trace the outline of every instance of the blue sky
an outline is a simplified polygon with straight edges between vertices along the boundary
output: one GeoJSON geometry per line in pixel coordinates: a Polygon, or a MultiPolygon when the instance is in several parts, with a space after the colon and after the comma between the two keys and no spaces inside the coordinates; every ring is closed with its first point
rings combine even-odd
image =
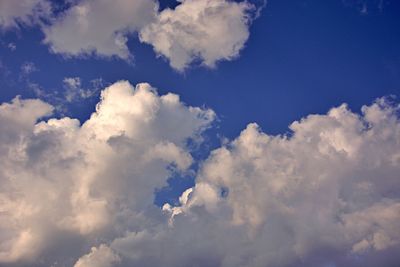
{"type": "MultiPolygon", "coordinates": [[[[12,31],[7,31],[2,34],[1,61],[11,72],[10,77],[2,77],[2,84],[8,84],[2,91],[1,100],[6,101],[18,94],[28,97],[34,96],[19,78],[20,66],[25,62],[33,62],[39,70],[29,75],[29,80],[39,84],[45,91],[62,90],[62,80],[66,77],[80,77],[85,84],[94,79],[103,78],[105,85],[121,79],[127,79],[133,83],[145,81],[157,87],[160,93],[171,92],[179,94],[186,103],[198,106],[205,105],[214,109],[222,119],[219,124],[221,134],[233,139],[248,122],[258,122],[267,133],[283,133],[287,131],[288,124],[310,113],[323,113],[333,106],[346,102],[355,110],[379,97],[399,94],[400,53],[398,48],[400,44],[400,22],[398,18],[400,6],[396,1],[384,1],[380,10],[378,1],[364,1],[368,11],[365,15],[360,9],[362,5],[356,1],[347,1],[347,5],[340,0],[320,1],[269,1],[260,18],[256,19],[250,29],[250,37],[239,57],[231,62],[220,62],[215,69],[193,67],[181,74],[170,68],[167,61],[162,58],[156,58],[150,45],[140,44],[133,35],[129,42],[135,58],[132,64],[116,59],[102,59],[91,57],[66,59],[62,56],[49,53],[47,46],[42,44],[43,35],[37,28],[25,27],[12,31]],[[12,51],[6,46],[10,43],[14,43],[18,49],[12,51]]],[[[68,110],[73,117],[87,118],[97,101],[90,101],[77,108],[68,110]]]]}
{"type": "MultiPolygon", "coordinates": [[[[37,252],[25,255],[16,238],[1,239],[0,266],[38,266],[39,262],[79,267],[102,266],[156,266],[162,262],[169,266],[234,266],[365,266],[366,262],[389,266],[400,260],[394,253],[400,243],[400,227],[394,214],[399,211],[398,192],[391,192],[400,185],[398,148],[399,144],[398,99],[400,92],[400,2],[393,0],[270,0],[265,4],[260,0],[216,1],[223,7],[207,20],[217,22],[202,28],[174,11],[191,2],[213,4],[209,0],[159,1],[138,2],[160,4],[154,16],[150,8],[128,4],[126,23],[112,33],[113,41],[127,40],[117,50],[107,43],[101,44],[102,33],[108,30],[107,15],[111,24],[120,19],[103,0],[58,1],[24,0],[31,9],[27,11],[9,0],[0,0],[0,103],[9,103],[17,94],[23,99],[35,99],[41,104],[15,103],[15,117],[9,115],[7,104],[2,105],[0,121],[4,136],[24,136],[19,140],[28,140],[26,155],[35,155],[22,166],[16,166],[10,151],[19,151],[9,139],[0,135],[0,152],[5,147],[2,179],[6,181],[10,172],[17,177],[25,177],[33,183],[34,179],[52,180],[70,160],[94,161],[90,174],[83,171],[75,173],[75,164],[64,179],[78,183],[82,190],[63,191],[64,182],[55,182],[46,190],[74,199],[68,204],[55,201],[56,205],[72,209],[64,214],[52,213],[56,206],[36,216],[12,218],[29,222],[26,226],[0,227],[6,237],[28,232],[41,237],[37,252]],[[172,29],[169,41],[176,49],[165,52],[161,41],[163,25],[158,21],[168,8],[184,26],[172,29]],[[141,122],[147,115],[124,117],[129,105],[145,106],[153,98],[160,113],[150,114],[151,126],[141,122]],[[227,251],[214,249],[221,244],[197,239],[208,238],[213,231],[230,237],[221,239],[227,251]],[[175,240],[178,245],[159,258],[148,252],[175,240]],[[108,126],[115,133],[98,140],[102,148],[85,139],[87,132],[100,137],[108,126]],[[78,132],[76,140],[84,148],[71,152],[68,148],[70,130],[78,132]],[[339,231],[333,219],[308,221],[312,211],[328,218],[340,218],[343,228],[339,231]],[[183,250],[186,236],[190,236],[199,247],[184,250],[186,257],[179,258],[176,251],[183,250]],[[35,226],[39,222],[50,225],[58,239],[53,241],[44,230],[35,226]],[[119,148],[121,157],[104,154],[108,146],[119,148]],[[193,57],[179,65],[182,46],[193,57]],[[81,17],[89,21],[88,28],[73,16],[83,6],[81,17]],[[180,95],[178,103],[159,97],[169,93],[180,95]],[[63,118],[78,118],[83,127],[67,124],[63,118]],[[131,87],[144,82],[157,89],[158,95],[153,96],[147,86],[131,87]],[[158,156],[142,164],[137,154],[158,156]],[[85,41],[96,42],[92,52],[86,54],[85,41]],[[46,246],[64,239],[70,240],[64,246],[57,244],[53,250],[46,246]],[[100,176],[79,184],[73,177],[88,177],[100,176]],[[133,197],[125,196],[124,186],[133,186],[133,197]],[[304,214],[286,214],[290,208],[304,210],[304,214]],[[100,101],[102,106],[93,120],[89,119],[100,101]],[[66,253],[60,251],[79,243],[76,250],[66,253]],[[220,26],[224,34],[214,36],[213,29],[220,26]],[[101,102],[100,95],[105,87],[111,88],[101,102]],[[58,218],[56,223],[41,220],[47,216],[58,218]],[[249,243],[236,246],[228,244],[239,244],[244,235],[249,243]],[[44,101],[55,107],[51,116],[44,101]],[[332,232],[322,237],[325,224],[332,232]],[[137,21],[129,21],[129,11],[137,17],[137,21]],[[130,257],[132,250],[141,252],[140,256],[130,257]],[[81,225],[81,217],[94,223],[81,225]],[[186,234],[191,227],[200,234],[186,234]],[[288,238],[284,229],[289,229],[294,237],[288,238]],[[288,205],[287,211],[278,211],[282,205],[288,205]],[[263,249],[271,251],[268,257],[262,254],[263,249]],[[116,122],[102,122],[107,116],[116,122]],[[106,191],[114,182],[117,189],[106,191]],[[199,108],[195,113],[185,105],[199,108]],[[48,136],[40,137],[42,131],[49,131],[48,136]],[[315,223],[315,231],[305,229],[315,223]],[[56,123],[49,122],[50,118],[61,119],[56,123]],[[137,233],[145,233],[143,239],[136,237],[137,233]],[[321,201],[321,207],[309,203],[321,201]],[[37,117],[24,119],[30,113],[37,117]],[[56,129],[67,129],[60,135],[56,129]],[[88,193],[83,197],[74,191],[88,193]],[[316,193],[308,185],[316,185],[316,193]],[[290,128],[292,122],[303,120],[290,128]],[[104,202],[108,208],[97,207],[104,202]],[[170,226],[176,216],[176,226],[170,226]],[[384,139],[378,132],[387,133],[384,139]],[[141,192],[150,192],[145,198],[141,192]],[[202,35],[196,36],[198,28],[202,35]]],[[[28,188],[16,186],[15,191],[0,188],[0,196],[19,192],[32,202],[41,210],[47,210],[28,188]]],[[[117,6],[134,1],[118,0],[117,6]]]]}

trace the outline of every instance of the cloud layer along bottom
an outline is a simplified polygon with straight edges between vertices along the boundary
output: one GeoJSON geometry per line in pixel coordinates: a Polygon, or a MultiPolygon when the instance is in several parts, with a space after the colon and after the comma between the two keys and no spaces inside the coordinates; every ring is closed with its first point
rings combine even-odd
{"type": "Polygon", "coordinates": [[[175,173],[191,173],[193,144],[202,142],[202,135],[216,117],[212,110],[187,106],[174,94],[159,95],[149,84],[140,84],[134,87],[127,82],[118,82],[105,89],[95,111],[83,125],[77,120],[65,117],[60,119],[49,118],[54,107],[40,100],[16,98],[0,107],[0,266],[73,266],[77,267],[150,266],[182,267],[187,266],[256,267],[327,266],[397,266],[399,261],[400,234],[400,136],[399,107],[382,98],[362,109],[361,115],[351,112],[346,105],[331,109],[326,115],[311,115],[290,125],[291,135],[271,136],[263,133],[256,124],[249,124],[236,139],[211,152],[209,158],[200,163],[195,185],[183,193],[177,206],[165,205],[161,208],[154,205],[154,191],[166,185],[167,179],[175,173]]]}

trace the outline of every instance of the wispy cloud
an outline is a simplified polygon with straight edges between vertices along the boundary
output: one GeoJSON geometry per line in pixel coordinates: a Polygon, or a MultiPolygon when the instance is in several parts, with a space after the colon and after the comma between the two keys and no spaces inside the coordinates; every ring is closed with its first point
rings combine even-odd
{"type": "Polygon", "coordinates": [[[11,42],[10,44],[9,42],[7,46],[8,48],[9,49],[12,51],[16,51],[17,47],[16,44],[11,42]]]}
{"type": "Polygon", "coordinates": [[[356,9],[363,15],[366,15],[378,13],[383,13],[384,9],[387,4],[384,0],[342,0],[345,5],[356,9]]]}
{"type": "Polygon", "coordinates": [[[39,71],[38,67],[34,64],[34,62],[27,61],[23,63],[20,68],[21,72],[21,75],[26,76],[30,75],[31,73],[39,71]]]}
{"type": "Polygon", "coordinates": [[[78,77],[68,77],[63,79],[64,86],[64,90],[65,100],[68,102],[74,102],[84,100],[92,97],[97,96],[103,85],[103,83],[102,79],[98,79],[94,80],[91,81],[92,88],[88,89],[83,88],[81,83],[81,79],[78,77]]]}

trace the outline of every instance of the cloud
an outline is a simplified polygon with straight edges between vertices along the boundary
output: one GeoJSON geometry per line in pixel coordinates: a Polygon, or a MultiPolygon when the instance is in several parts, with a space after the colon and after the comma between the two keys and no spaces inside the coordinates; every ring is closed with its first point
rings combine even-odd
{"type": "Polygon", "coordinates": [[[114,253],[111,249],[104,245],[100,245],[99,249],[95,247],[92,248],[90,253],[84,256],[78,260],[74,267],[111,267],[120,262],[120,260],[119,256],[114,253]]]}
{"type": "Polygon", "coordinates": [[[238,2],[223,0],[182,0],[175,9],[168,9],[158,12],[158,2],[153,0],[141,0],[137,1],[119,0],[110,2],[105,0],[85,0],[77,3],[56,18],[48,25],[43,27],[45,38],[44,42],[49,45],[52,52],[70,56],[95,55],[103,57],[115,57],[130,61],[133,56],[127,45],[128,39],[132,34],[139,34],[140,41],[152,45],[156,53],[168,59],[171,66],[181,72],[192,63],[197,62],[206,67],[215,67],[216,62],[223,60],[232,60],[238,56],[249,36],[249,29],[251,22],[259,12],[254,5],[246,1],[238,2]]]}
{"type": "Polygon", "coordinates": [[[34,72],[39,71],[39,70],[33,62],[27,61],[22,64],[20,68],[21,70],[21,75],[23,76],[27,76],[34,72]]]}
{"type": "Polygon", "coordinates": [[[363,107],[361,116],[352,112],[344,105],[330,110],[327,115],[311,115],[289,126],[293,132],[290,136],[271,136],[263,133],[256,124],[250,124],[235,140],[212,152],[209,158],[203,163],[196,180],[196,185],[183,194],[177,207],[165,205],[163,210],[172,216],[167,227],[145,229],[141,232],[132,232],[111,242],[111,247],[135,266],[283,266],[397,266],[400,259],[396,252],[400,247],[400,197],[399,193],[400,149],[400,126],[398,115],[399,107],[390,105],[383,98],[372,105],[363,107]]]}
{"type": "Polygon", "coordinates": [[[149,213],[153,209],[157,210],[153,203],[153,194],[156,189],[165,185],[168,177],[174,172],[183,172],[192,164],[192,158],[186,144],[187,139],[199,139],[202,131],[208,127],[215,115],[211,110],[189,107],[183,104],[176,95],[170,94],[160,96],[147,84],[140,84],[133,88],[128,82],[119,82],[102,91],[102,98],[91,118],[81,125],[78,120],[66,117],[59,119],[50,119],[37,122],[41,117],[49,115],[53,107],[39,100],[22,100],[17,98],[0,106],[0,121],[2,125],[0,137],[0,178],[1,182],[0,195],[0,265],[14,263],[31,265],[44,260],[48,266],[57,261],[70,266],[76,262],[77,266],[88,266],[104,259],[110,263],[114,262],[115,257],[104,255],[105,248],[96,242],[120,235],[127,230],[145,226],[152,220],[142,213],[149,213]],[[86,247],[99,247],[77,261],[82,255],[87,254],[86,247]]]}
{"type": "Polygon", "coordinates": [[[19,1],[11,0],[2,0],[0,3],[0,28],[5,29],[16,28],[20,25],[31,25],[38,22],[40,17],[49,15],[51,12],[51,6],[47,0],[17,0],[19,1]]]}
{"type": "Polygon", "coordinates": [[[192,156],[188,140],[202,142],[201,135],[216,116],[211,110],[186,106],[173,93],[159,96],[149,84],[139,84],[134,88],[127,82],[117,82],[104,90],[95,113],[83,123],[71,118],[49,118],[54,107],[39,100],[24,100],[17,98],[0,106],[0,170],[0,265],[24,266],[61,264],[67,266],[174,266],[246,266],[250,267],[267,266],[288,267],[297,266],[397,266],[400,259],[397,252],[400,247],[400,140],[399,106],[381,98],[371,105],[362,107],[362,114],[353,113],[345,104],[334,108],[324,115],[310,115],[290,125],[291,134],[274,136],[264,133],[257,124],[249,124],[237,138],[212,151],[204,162],[197,162],[192,156]],[[186,174],[194,163],[199,166],[194,186],[183,193],[177,206],[167,204],[162,208],[154,205],[154,194],[175,172],[186,174]]]}
{"type": "Polygon", "coordinates": [[[0,60],[0,77],[2,78],[6,78],[11,75],[11,71],[9,70],[8,66],[4,64],[4,62],[0,60]]]}
{"type": "Polygon", "coordinates": [[[94,54],[99,56],[110,57],[115,56],[129,61],[132,57],[127,44],[129,34],[136,32],[153,19],[158,8],[158,2],[151,0],[118,0],[114,1],[100,0],[85,0],[79,2],[68,9],[54,20],[50,25],[43,28],[45,34],[45,38],[44,42],[48,44],[52,52],[72,56],[89,55],[94,54]]]}
{"type": "Polygon", "coordinates": [[[180,71],[182,71],[195,61],[199,61],[202,65],[209,67],[214,67],[217,61],[224,60],[231,60],[238,56],[249,36],[249,27],[251,20],[250,11],[256,8],[247,1],[239,2],[220,0],[182,0],[180,4],[173,10],[169,9],[164,10],[158,14],[156,21],[144,27],[140,32],[140,40],[153,46],[156,53],[165,57],[169,60],[172,67],[180,71]]]}
{"type": "Polygon", "coordinates": [[[11,42],[9,44],[8,42],[7,48],[11,50],[9,51],[14,51],[12,52],[16,51],[17,47],[15,43],[11,42]]]}
{"type": "MultiPolygon", "coordinates": [[[[93,100],[98,98],[101,90],[106,86],[102,78],[91,79],[88,83],[84,83],[80,77],[65,77],[62,81],[62,90],[49,90],[44,88],[39,84],[29,79],[29,70],[27,74],[22,70],[20,75],[20,79],[25,82],[28,89],[38,98],[54,106],[55,112],[58,116],[67,116],[71,111],[71,105],[84,105],[85,100],[93,100]]],[[[38,71],[36,67],[32,71],[38,71]]]]}
{"type": "Polygon", "coordinates": [[[382,0],[342,0],[343,3],[345,7],[348,7],[353,8],[359,11],[361,15],[365,15],[378,14],[383,12],[388,3],[382,0]]]}
{"type": "Polygon", "coordinates": [[[67,57],[86,56],[97,56],[107,58],[113,57],[122,59],[130,62],[133,58],[133,54],[128,45],[129,38],[138,34],[140,41],[151,45],[158,56],[166,58],[174,69],[182,72],[192,64],[199,64],[213,69],[218,61],[236,59],[244,47],[249,35],[249,28],[253,19],[257,18],[264,5],[258,6],[247,1],[238,2],[225,0],[183,0],[173,9],[167,8],[159,12],[159,2],[155,0],[118,0],[114,1],[100,0],[69,1],[59,13],[53,12],[51,4],[46,0],[21,1],[5,0],[0,3],[0,27],[7,29],[17,27],[21,24],[28,25],[40,24],[45,37],[43,42],[49,46],[51,52],[63,55],[67,57]],[[45,19],[45,23],[39,23],[41,19],[45,19]]]}
{"type": "Polygon", "coordinates": [[[93,80],[92,81],[93,88],[89,89],[86,89],[82,88],[82,83],[80,78],[78,77],[67,77],[63,80],[65,92],[64,90],[65,98],[65,100],[70,103],[73,102],[93,97],[97,94],[100,89],[101,84],[102,86],[102,81],[101,79],[97,79],[93,80]]]}

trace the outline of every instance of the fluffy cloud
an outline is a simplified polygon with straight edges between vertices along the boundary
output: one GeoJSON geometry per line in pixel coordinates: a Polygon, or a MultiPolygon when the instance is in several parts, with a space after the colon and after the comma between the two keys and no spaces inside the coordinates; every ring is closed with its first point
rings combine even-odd
{"type": "Polygon", "coordinates": [[[11,28],[17,27],[21,24],[28,24],[36,23],[41,16],[47,16],[51,11],[49,3],[45,0],[17,0],[19,1],[11,0],[2,0],[0,3],[0,28],[6,29],[11,28]]]}
{"type": "Polygon", "coordinates": [[[99,249],[95,247],[92,248],[90,253],[80,258],[74,266],[75,267],[111,267],[120,262],[120,259],[111,249],[104,245],[100,245],[99,249]]]}
{"type": "Polygon", "coordinates": [[[51,51],[69,56],[91,54],[95,54],[108,57],[115,56],[126,60],[130,60],[131,54],[127,46],[127,35],[137,31],[150,22],[154,17],[158,8],[157,2],[153,0],[118,0],[114,1],[102,0],[83,0],[65,11],[65,13],[55,19],[51,25],[43,28],[45,34],[45,38],[44,42],[50,45],[51,51]]]}
{"type": "Polygon", "coordinates": [[[162,11],[157,17],[156,21],[144,27],[140,33],[140,40],[152,45],[157,53],[168,58],[172,67],[178,70],[182,71],[192,62],[198,60],[204,65],[213,68],[218,60],[230,60],[238,56],[249,36],[249,27],[251,16],[249,12],[255,8],[253,5],[246,1],[237,3],[233,1],[219,0],[182,0],[180,4],[174,10],[168,9],[162,11]]]}
{"type": "Polygon", "coordinates": [[[173,68],[182,71],[193,62],[199,62],[206,67],[214,67],[217,61],[224,60],[231,60],[238,56],[249,36],[249,26],[256,10],[255,6],[246,1],[238,2],[223,0],[184,0],[174,9],[168,9],[158,12],[158,2],[153,0],[140,0],[136,1],[122,0],[113,1],[101,0],[83,0],[74,5],[52,21],[49,25],[43,27],[46,42],[54,53],[59,53],[69,56],[76,56],[92,54],[107,57],[115,56],[125,60],[131,60],[132,54],[127,45],[129,34],[139,33],[140,41],[152,45],[156,53],[168,59],[173,68]]]}
{"type": "Polygon", "coordinates": [[[400,176],[400,125],[397,115],[399,108],[388,104],[384,99],[372,105],[363,107],[361,116],[351,112],[345,105],[333,109],[326,115],[311,115],[289,126],[293,132],[291,136],[270,136],[262,132],[256,124],[250,124],[237,139],[214,151],[201,167],[194,188],[189,189],[180,197],[181,205],[176,207],[165,205],[163,210],[171,215],[168,226],[130,233],[113,241],[112,248],[138,266],[285,266],[397,266],[400,259],[396,252],[400,247],[400,176]]]}
{"type": "Polygon", "coordinates": [[[128,82],[119,82],[104,90],[96,111],[82,126],[76,119],[65,118],[36,122],[39,118],[50,115],[53,107],[38,100],[24,100],[16,99],[0,106],[0,121],[2,125],[0,137],[0,181],[0,264],[20,263],[30,265],[44,261],[49,266],[56,261],[71,267],[79,256],[87,253],[87,247],[99,247],[77,261],[76,266],[98,266],[97,261],[104,261],[104,266],[116,262],[117,256],[105,255],[106,249],[96,242],[122,235],[125,231],[139,229],[152,221],[150,214],[155,207],[153,193],[158,188],[164,186],[171,172],[183,172],[192,164],[192,158],[186,145],[188,139],[199,140],[201,133],[215,117],[213,111],[184,106],[174,94],[160,96],[147,84],[139,84],[135,89],[128,82]]]}
{"type": "Polygon", "coordinates": [[[140,41],[152,45],[156,54],[169,60],[171,66],[177,70],[182,71],[195,62],[207,67],[214,67],[217,62],[223,60],[231,60],[239,56],[249,36],[249,29],[251,22],[257,15],[261,8],[246,1],[237,2],[226,0],[183,0],[173,9],[166,9],[159,11],[158,0],[118,0],[114,1],[96,0],[69,1],[65,10],[56,15],[51,10],[51,4],[46,0],[23,0],[19,1],[5,0],[0,2],[0,27],[5,28],[17,27],[20,23],[29,25],[38,22],[41,17],[46,17],[46,23],[41,23],[41,28],[45,36],[44,43],[48,45],[53,53],[58,53],[67,56],[83,56],[96,55],[102,57],[117,57],[131,62],[133,55],[127,45],[129,37],[138,33],[140,41]]]}
{"type": "Polygon", "coordinates": [[[210,110],[186,106],[173,94],[159,95],[147,84],[140,84],[134,88],[128,82],[119,82],[105,89],[95,112],[82,126],[77,120],[69,118],[38,120],[51,114],[53,107],[39,100],[22,100],[17,98],[0,106],[0,168],[0,265],[30,266],[58,264],[62,266],[164,266],[168,267],[193,266],[277,266],[281,267],[302,266],[397,266],[400,259],[397,252],[400,247],[400,133],[399,108],[383,99],[362,108],[362,114],[352,113],[346,105],[331,109],[326,115],[311,115],[291,125],[292,134],[283,136],[273,136],[263,133],[256,124],[251,124],[234,140],[213,151],[200,165],[194,186],[183,193],[177,206],[166,205],[162,208],[153,205],[155,190],[165,185],[168,177],[174,172],[186,173],[193,162],[187,140],[201,141],[201,134],[210,124],[216,115],[210,110]]]}

